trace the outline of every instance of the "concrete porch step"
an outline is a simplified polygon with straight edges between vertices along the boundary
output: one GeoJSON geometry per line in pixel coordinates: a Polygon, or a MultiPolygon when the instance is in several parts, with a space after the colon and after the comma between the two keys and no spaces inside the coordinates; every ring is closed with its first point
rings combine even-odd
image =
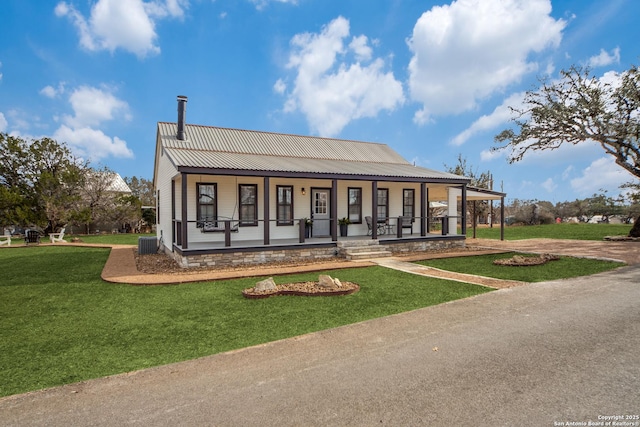
{"type": "Polygon", "coordinates": [[[380,250],[379,251],[359,252],[352,253],[350,250],[345,253],[345,258],[350,261],[362,260],[366,259],[381,258],[388,257],[392,256],[392,251],[380,250]]]}

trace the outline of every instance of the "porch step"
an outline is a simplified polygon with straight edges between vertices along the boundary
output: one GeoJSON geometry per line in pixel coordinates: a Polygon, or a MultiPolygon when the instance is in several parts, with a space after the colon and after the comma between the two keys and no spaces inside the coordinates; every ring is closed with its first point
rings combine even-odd
{"type": "Polygon", "coordinates": [[[388,257],[392,255],[392,252],[388,250],[385,245],[380,245],[378,240],[370,239],[372,240],[362,240],[344,241],[338,242],[339,253],[348,260],[361,260],[366,259],[388,257]]]}
{"type": "Polygon", "coordinates": [[[384,250],[369,252],[359,252],[353,253],[349,252],[345,252],[345,258],[350,261],[362,260],[366,259],[381,258],[388,257],[392,256],[392,252],[384,250]]]}

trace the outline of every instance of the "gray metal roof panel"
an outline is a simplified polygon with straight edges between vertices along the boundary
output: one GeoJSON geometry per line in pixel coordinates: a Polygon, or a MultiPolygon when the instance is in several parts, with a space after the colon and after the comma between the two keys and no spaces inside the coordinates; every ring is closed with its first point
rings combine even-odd
{"type": "Polygon", "coordinates": [[[359,161],[368,162],[408,163],[405,159],[385,144],[344,140],[318,137],[274,133],[194,125],[185,125],[187,140],[181,141],[176,138],[177,127],[175,123],[159,122],[158,131],[164,148],[181,148],[198,150],[262,155],[359,161]]]}
{"type": "Polygon", "coordinates": [[[457,175],[414,166],[410,164],[357,162],[357,161],[286,157],[204,151],[199,151],[184,149],[168,148],[164,151],[176,165],[193,168],[214,169],[249,170],[254,171],[320,174],[324,173],[349,176],[368,175],[395,177],[460,180],[465,178],[457,175]]]}
{"type": "Polygon", "coordinates": [[[194,125],[186,125],[187,140],[182,141],[176,139],[177,123],[159,122],[158,127],[158,135],[165,153],[176,167],[274,172],[322,174],[329,174],[351,176],[371,176],[402,177],[450,180],[465,180],[466,178],[449,173],[413,166],[392,149],[384,144],[316,137],[253,131],[194,125]]]}

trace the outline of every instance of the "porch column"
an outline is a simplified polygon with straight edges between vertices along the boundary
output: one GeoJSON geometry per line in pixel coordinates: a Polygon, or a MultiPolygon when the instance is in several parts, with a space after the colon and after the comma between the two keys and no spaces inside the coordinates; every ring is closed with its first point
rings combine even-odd
{"type": "Polygon", "coordinates": [[[263,211],[264,223],[263,227],[264,235],[264,245],[270,245],[270,182],[269,177],[264,177],[264,188],[263,211]]]}
{"type": "Polygon", "coordinates": [[[428,223],[427,219],[428,211],[428,190],[424,182],[420,184],[420,228],[422,237],[426,236],[428,228],[428,223]]]}
{"type": "Polygon", "coordinates": [[[338,190],[337,179],[333,179],[332,182],[331,196],[330,207],[330,232],[332,241],[337,241],[337,231],[338,217],[337,219],[338,212],[337,203],[338,199],[337,194],[338,190]]]}
{"type": "Polygon", "coordinates": [[[461,187],[462,193],[461,204],[462,202],[461,210],[462,208],[461,225],[461,234],[466,237],[467,222],[466,224],[467,206],[467,188],[466,184],[461,187]]]}
{"type": "Polygon", "coordinates": [[[504,213],[505,215],[504,197],[501,197],[501,205],[500,209],[501,215],[501,240],[504,240],[504,234],[505,222],[504,213]]]}
{"type": "Polygon", "coordinates": [[[371,218],[372,216],[371,233],[372,239],[377,239],[377,181],[372,181],[372,198],[371,213],[372,211],[371,218]]]}
{"type": "MultiPolygon", "coordinates": [[[[175,188],[175,179],[172,179],[171,184],[171,234],[172,252],[173,250],[173,244],[177,243],[176,240],[176,232],[175,227],[176,211],[175,188]]],[[[161,203],[157,203],[158,208],[161,203]]],[[[157,218],[159,216],[157,212],[157,218]]],[[[159,208],[156,209],[159,211],[159,208]]]]}
{"type": "Polygon", "coordinates": [[[188,184],[187,180],[188,176],[186,173],[181,173],[181,210],[182,242],[182,249],[188,249],[188,221],[187,223],[188,213],[187,209],[188,197],[187,192],[188,188],[188,184]]]}
{"type": "Polygon", "coordinates": [[[458,187],[448,187],[448,198],[447,219],[448,229],[446,235],[455,234],[456,230],[456,223],[458,211],[457,210],[457,195],[458,187]]]}

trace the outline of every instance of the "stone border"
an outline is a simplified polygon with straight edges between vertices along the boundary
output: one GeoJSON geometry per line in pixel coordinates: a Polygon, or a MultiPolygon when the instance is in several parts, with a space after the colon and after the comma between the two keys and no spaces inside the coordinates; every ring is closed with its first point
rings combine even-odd
{"type": "Polygon", "coordinates": [[[286,290],[281,290],[268,293],[254,294],[247,292],[250,289],[246,289],[242,291],[243,296],[248,299],[262,299],[274,296],[284,295],[297,296],[338,296],[349,295],[359,291],[360,289],[359,285],[351,283],[353,287],[349,289],[343,290],[330,291],[322,292],[309,292],[286,290]]]}

